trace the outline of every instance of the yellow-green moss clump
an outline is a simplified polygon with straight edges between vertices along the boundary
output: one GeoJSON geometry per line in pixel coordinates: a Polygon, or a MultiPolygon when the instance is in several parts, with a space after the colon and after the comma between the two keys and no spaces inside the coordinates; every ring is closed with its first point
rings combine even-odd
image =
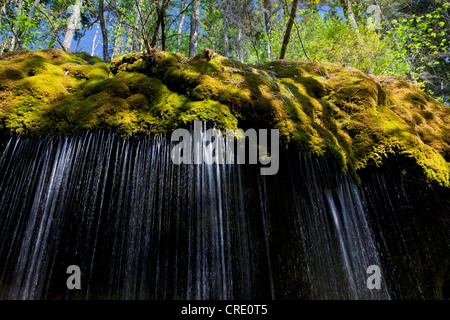
{"type": "MultiPolygon", "coordinates": [[[[169,90],[162,80],[133,71],[142,70],[143,59],[131,54],[132,63],[126,64],[127,55],[121,57],[122,64],[113,77],[108,66],[96,57],[92,57],[86,53],[75,55],[67,54],[60,50],[52,49],[38,51],[20,51],[3,55],[0,59],[0,129],[10,129],[20,133],[53,134],[63,133],[67,134],[81,130],[98,128],[114,130],[125,136],[149,131],[160,132],[171,130],[185,123],[198,119],[212,121],[223,127],[237,128],[237,120],[226,106],[217,101],[206,100],[201,103],[177,92],[169,90]]],[[[162,57],[174,59],[180,57],[161,52],[162,57]]]]}
{"type": "Polygon", "coordinates": [[[107,65],[85,53],[73,55],[52,48],[51,50],[13,52],[0,57],[0,128],[40,134],[73,132],[86,129],[100,128],[115,130],[125,136],[145,132],[166,132],[194,120],[212,121],[222,128],[279,128],[282,143],[296,145],[306,152],[334,157],[345,169],[357,170],[372,164],[379,165],[389,155],[400,155],[412,158],[428,181],[450,188],[450,109],[437,102],[412,84],[401,80],[369,77],[357,69],[310,62],[273,61],[258,69],[205,50],[190,60],[181,55],[153,50],[147,54],[136,53],[120,56],[107,65]]]}

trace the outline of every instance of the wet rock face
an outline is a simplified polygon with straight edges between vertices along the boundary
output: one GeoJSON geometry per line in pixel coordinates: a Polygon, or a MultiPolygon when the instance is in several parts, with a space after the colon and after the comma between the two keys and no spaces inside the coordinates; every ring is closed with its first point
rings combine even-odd
{"type": "MultiPolygon", "coordinates": [[[[169,159],[174,142],[161,136],[123,139],[111,132],[95,131],[69,137],[13,137],[0,160],[0,266],[0,299],[11,299],[272,299],[445,299],[448,295],[448,271],[450,267],[449,210],[449,190],[444,188],[428,188],[398,171],[396,165],[364,170],[361,174],[362,182],[359,186],[332,161],[323,157],[304,156],[296,150],[281,150],[279,174],[261,177],[258,165],[176,165],[169,159]],[[66,290],[66,267],[77,264],[82,270],[83,290],[66,290]],[[367,267],[377,265],[381,271],[381,286],[378,291],[367,288],[367,267]]],[[[200,152],[192,145],[192,158],[200,152]]]]}
{"type": "Polygon", "coordinates": [[[0,158],[1,158],[8,142],[10,140],[10,136],[11,136],[8,132],[2,131],[0,131],[0,158]]]}
{"type": "Polygon", "coordinates": [[[399,170],[399,164],[398,159],[390,158],[381,168],[366,168],[361,173],[361,188],[371,227],[374,232],[375,239],[381,252],[381,262],[387,271],[385,279],[393,299],[449,299],[450,241],[448,231],[450,227],[450,189],[440,187],[428,187],[416,179],[418,175],[399,170]]]}
{"type": "Polygon", "coordinates": [[[105,129],[114,131],[125,137],[140,134],[168,132],[195,120],[211,121],[222,129],[272,128],[279,129],[281,144],[293,145],[310,154],[323,155],[331,152],[345,170],[356,171],[371,165],[380,166],[388,155],[399,155],[410,158],[420,167],[426,181],[444,186],[450,186],[449,152],[450,148],[450,109],[429,97],[413,84],[402,80],[367,76],[359,70],[324,63],[297,61],[273,61],[257,68],[222,56],[207,49],[190,60],[183,56],[154,49],[147,53],[133,53],[117,57],[108,65],[86,54],[72,55],[54,49],[7,53],[0,58],[0,127],[9,131],[38,134],[70,134],[84,130],[105,129]]]}

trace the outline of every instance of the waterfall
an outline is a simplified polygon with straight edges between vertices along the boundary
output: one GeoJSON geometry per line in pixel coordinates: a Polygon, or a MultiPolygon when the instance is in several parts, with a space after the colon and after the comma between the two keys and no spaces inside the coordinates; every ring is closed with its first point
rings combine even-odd
{"type": "MultiPolygon", "coordinates": [[[[386,274],[386,266],[392,267],[397,261],[381,258],[383,251],[395,240],[381,240],[385,230],[374,230],[373,225],[382,214],[373,213],[379,206],[372,197],[383,194],[375,186],[370,194],[367,186],[357,186],[349,176],[338,171],[330,160],[286,151],[282,152],[279,175],[262,177],[255,165],[205,164],[175,165],[170,158],[174,143],[163,134],[123,139],[111,132],[93,131],[67,137],[12,136],[2,145],[0,166],[0,298],[7,299],[251,299],[389,299],[395,287],[386,282],[394,278],[386,274]],[[66,286],[66,268],[76,264],[82,271],[81,290],[68,290],[66,286]],[[375,264],[382,269],[382,289],[367,289],[367,268],[375,264]]],[[[209,147],[206,143],[203,148],[191,148],[192,157],[210,157],[209,147]]],[[[202,137],[209,126],[203,123],[202,137]]],[[[221,139],[226,149],[227,140],[221,139]]]]}
{"type": "Polygon", "coordinates": [[[26,137],[12,138],[3,154],[0,204],[2,245],[0,254],[4,267],[1,278],[3,297],[15,299],[36,299],[52,296],[61,289],[52,284],[60,281],[64,286],[65,267],[73,264],[81,266],[84,276],[84,297],[135,299],[215,299],[250,298],[250,244],[239,166],[200,165],[178,166],[173,164],[170,157],[171,141],[161,136],[124,140],[111,133],[93,132],[78,136],[48,138],[26,137]]]}
{"type": "Polygon", "coordinates": [[[288,247],[282,255],[280,269],[301,279],[305,284],[292,292],[288,292],[286,298],[305,295],[313,299],[390,299],[386,285],[380,290],[368,290],[366,281],[368,277],[366,270],[371,265],[382,266],[361,198],[361,192],[348,176],[339,173],[334,165],[326,159],[300,155],[292,158],[287,163],[285,174],[281,171],[279,179],[289,180],[289,184],[283,187],[273,203],[273,212],[282,212],[282,220],[289,224],[284,233],[276,242],[288,247]]]}
{"type": "Polygon", "coordinates": [[[401,174],[395,164],[388,164],[384,170],[373,170],[364,177],[361,189],[364,196],[367,213],[371,218],[374,232],[377,236],[383,263],[390,272],[386,274],[386,280],[395,299],[450,299],[450,292],[448,288],[450,281],[450,219],[450,193],[448,189],[421,188],[401,174]]]}

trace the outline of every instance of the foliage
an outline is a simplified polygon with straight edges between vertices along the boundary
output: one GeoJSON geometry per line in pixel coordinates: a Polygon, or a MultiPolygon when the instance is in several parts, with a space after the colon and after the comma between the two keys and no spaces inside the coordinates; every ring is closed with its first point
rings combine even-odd
{"type": "MultiPolygon", "coordinates": [[[[450,7],[450,3],[446,2],[432,11],[419,14],[414,14],[408,18],[395,19],[391,21],[393,28],[387,31],[387,35],[392,41],[396,41],[399,47],[397,54],[393,57],[397,60],[404,59],[409,59],[411,66],[411,74],[414,79],[421,80],[425,84],[432,84],[428,87],[429,93],[434,94],[432,81],[434,70],[439,64],[449,64],[443,58],[448,57],[450,34],[446,26],[446,21],[443,12],[450,7]]],[[[443,100],[442,96],[437,98],[443,100]]],[[[440,0],[435,0],[437,4],[440,0]]]]}
{"type": "MultiPolygon", "coordinates": [[[[354,30],[341,19],[332,18],[332,13],[325,14],[311,9],[304,9],[300,13],[297,19],[297,24],[302,25],[300,36],[302,37],[307,52],[312,60],[334,63],[347,67],[355,67],[367,73],[381,75],[385,75],[406,77],[408,73],[409,67],[408,63],[398,57],[398,53],[389,39],[386,39],[381,35],[370,29],[363,26],[360,28],[361,42],[357,38],[354,30]]],[[[287,57],[288,60],[307,60],[300,46],[297,34],[288,50],[287,57]]],[[[278,34],[277,39],[283,32],[284,28],[284,24],[280,24],[274,32],[278,34]]],[[[273,41],[275,51],[278,51],[281,45],[280,41],[273,41]]]]}

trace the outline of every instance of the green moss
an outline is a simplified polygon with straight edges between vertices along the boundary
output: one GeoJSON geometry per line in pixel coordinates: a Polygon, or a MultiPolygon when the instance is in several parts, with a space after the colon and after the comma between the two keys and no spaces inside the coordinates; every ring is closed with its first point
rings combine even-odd
{"type": "Polygon", "coordinates": [[[100,68],[96,65],[91,65],[69,64],[64,64],[60,66],[64,72],[65,75],[72,77],[78,80],[101,79],[108,78],[108,72],[104,68],[100,68]]]}
{"type": "Polygon", "coordinates": [[[127,98],[127,102],[131,109],[143,110],[147,110],[148,108],[148,101],[144,95],[142,94],[135,94],[127,98]]]}
{"type": "Polygon", "coordinates": [[[273,71],[277,77],[282,78],[288,78],[301,77],[307,75],[307,73],[305,69],[297,62],[293,61],[291,62],[283,60],[276,60],[278,61],[273,61],[266,64],[263,68],[273,71]]]}
{"type": "Polygon", "coordinates": [[[108,79],[103,79],[97,80],[99,79],[88,81],[83,87],[83,92],[85,97],[102,92],[107,92],[110,96],[126,98],[130,96],[130,92],[129,88],[125,82],[118,78],[110,78],[108,79]]]}
{"type": "Polygon", "coordinates": [[[0,70],[0,79],[5,80],[19,80],[24,78],[25,77],[25,73],[20,69],[14,66],[10,66],[12,67],[6,67],[0,70]]]}
{"type": "Polygon", "coordinates": [[[99,62],[102,62],[102,60],[100,57],[96,56],[92,56],[88,53],[86,52],[83,52],[75,54],[75,56],[91,64],[95,64],[99,62]]]}
{"type": "Polygon", "coordinates": [[[187,62],[189,66],[193,66],[197,71],[206,74],[216,74],[224,72],[242,71],[248,67],[236,60],[230,59],[217,54],[206,48],[202,53],[195,56],[187,62]]]}
{"type": "Polygon", "coordinates": [[[325,154],[328,158],[333,159],[338,166],[339,168],[344,169],[346,168],[346,163],[345,158],[343,153],[337,145],[329,143],[326,143],[325,148],[325,154]]]}
{"type": "Polygon", "coordinates": [[[171,90],[178,92],[182,94],[190,95],[190,91],[200,84],[203,76],[197,72],[189,70],[185,70],[175,66],[169,68],[164,75],[163,80],[171,90]]]}
{"type": "Polygon", "coordinates": [[[450,109],[432,99],[413,84],[394,79],[370,77],[353,68],[342,68],[336,65],[297,61],[273,61],[257,69],[206,50],[191,59],[178,55],[153,49],[147,54],[137,52],[117,57],[109,65],[86,53],[71,55],[55,49],[35,51],[25,50],[0,56],[0,128],[22,132],[45,134],[71,133],[79,130],[99,128],[114,130],[125,136],[143,132],[167,132],[181,125],[197,120],[213,121],[221,128],[278,128],[282,145],[297,145],[303,152],[327,156],[335,160],[340,168],[352,172],[357,181],[357,171],[370,165],[379,166],[390,156],[409,158],[428,182],[450,187],[450,109]]]}
{"type": "Polygon", "coordinates": [[[203,101],[194,101],[186,103],[183,108],[183,113],[181,118],[183,123],[187,123],[192,122],[198,120],[209,121],[213,122],[222,128],[233,129],[237,129],[237,125],[238,121],[232,114],[228,107],[216,101],[208,100],[203,101]]]}

